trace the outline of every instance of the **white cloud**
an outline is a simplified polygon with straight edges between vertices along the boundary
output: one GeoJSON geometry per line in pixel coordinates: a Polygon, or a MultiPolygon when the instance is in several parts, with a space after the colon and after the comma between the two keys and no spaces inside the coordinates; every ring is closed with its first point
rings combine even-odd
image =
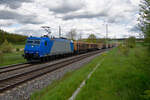
{"type": "Polygon", "coordinates": [[[65,35],[70,29],[75,28],[76,28],[78,33],[82,33],[83,38],[89,36],[86,34],[94,33],[99,37],[104,37],[105,35],[105,26],[104,21],[108,23],[109,25],[109,37],[120,37],[129,36],[131,32],[132,34],[138,32],[135,27],[137,23],[138,13],[139,8],[138,5],[140,1],[141,0],[33,0],[25,0],[28,2],[18,2],[19,6],[9,3],[5,2],[0,4],[0,10],[4,11],[6,10],[12,12],[9,16],[5,14],[6,15],[2,16],[6,18],[1,18],[0,22],[3,29],[10,32],[14,32],[27,35],[27,34],[36,36],[40,36],[45,33],[44,32],[40,27],[44,25],[47,25],[51,27],[53,35],[58,36],[58,26],[61,25],[62,27],[62,33],[65,35]],[[15,15],[23,16],[21,17],[12,17],[15,15]],[[21,25],[16,27],[16,24],[21,25]],[[10,19],[5,19],[8,18],[10,19]]]}

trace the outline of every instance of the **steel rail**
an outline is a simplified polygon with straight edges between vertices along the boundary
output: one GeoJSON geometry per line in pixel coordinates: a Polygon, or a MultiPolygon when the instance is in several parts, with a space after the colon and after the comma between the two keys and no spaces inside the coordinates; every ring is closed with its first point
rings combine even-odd
{"type": "Polygon", "coordinates": [[[67,60],[56,63],[49,65],[39,68],[38,68],[34,70],[29,71],[24,73],[19,73],[16,75],[12,76],[2,79],[0,79],[0,93],[3,93],[5,91],[15,87],[18,85],[33,79],[48,73],[54,71],[58,69],[66,66],[67,65],[71,64],[75,62],[77,62],[85,58],[101,52],[108,50],[108,49],[104,50],[101,50],[97,51],[84,54],[80,55],[77,56],[67,60]]]}

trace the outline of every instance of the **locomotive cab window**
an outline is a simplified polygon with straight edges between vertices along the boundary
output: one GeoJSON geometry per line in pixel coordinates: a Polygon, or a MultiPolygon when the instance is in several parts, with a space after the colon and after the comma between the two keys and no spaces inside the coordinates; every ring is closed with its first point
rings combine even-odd
{"type": "Polygon", "coordinates": [[[40,40],[36,40],[35,39],[34,44],[38,44],[39,45],[40,44],[40,40]]]}
{"type": "Polygon", "coordinates": [[[32,40],[28,40],[27,43],[28,44],[32,44],[34,42],[32,40]]]}
{"type": "Polygon", "coordinates": [[[36,39],[28,39],[26,43],[30,45],[40,45],[40,40],[36,39]]]}

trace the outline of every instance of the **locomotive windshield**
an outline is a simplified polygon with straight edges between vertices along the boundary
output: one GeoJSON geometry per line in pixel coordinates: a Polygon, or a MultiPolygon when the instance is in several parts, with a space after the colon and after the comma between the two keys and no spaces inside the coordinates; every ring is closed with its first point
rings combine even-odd
{"type": "Polygon", "coordinates": [[[40,40],[34,40],[36,39],[32,40],[34,39],[29,39],[28,41],[27,39],[27,44],[34,45],[40,45],[40,40]]]}

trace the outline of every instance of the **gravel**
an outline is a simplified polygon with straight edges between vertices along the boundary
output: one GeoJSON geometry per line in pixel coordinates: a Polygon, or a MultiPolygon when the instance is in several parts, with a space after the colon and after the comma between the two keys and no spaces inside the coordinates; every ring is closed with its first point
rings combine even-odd
{"type": "Polygon", "coordinates": [[[19,86],[9,91],[4,92],[6,93],[0,94],[0,100],[29,100],[30,96],[33,92],[37,91],[47,86],[53,82],[55,80],[62,78],[67,72],[72,71],[78,69],[89,62],[94,58],[99,55],[101,54],[97,54],[95,55],[94,55],[90,57],[84,59],[74,63],[62,68],[47,74],[37,78],[33,80],[29,81],[26,83],[22,84],[19,86]]]}

